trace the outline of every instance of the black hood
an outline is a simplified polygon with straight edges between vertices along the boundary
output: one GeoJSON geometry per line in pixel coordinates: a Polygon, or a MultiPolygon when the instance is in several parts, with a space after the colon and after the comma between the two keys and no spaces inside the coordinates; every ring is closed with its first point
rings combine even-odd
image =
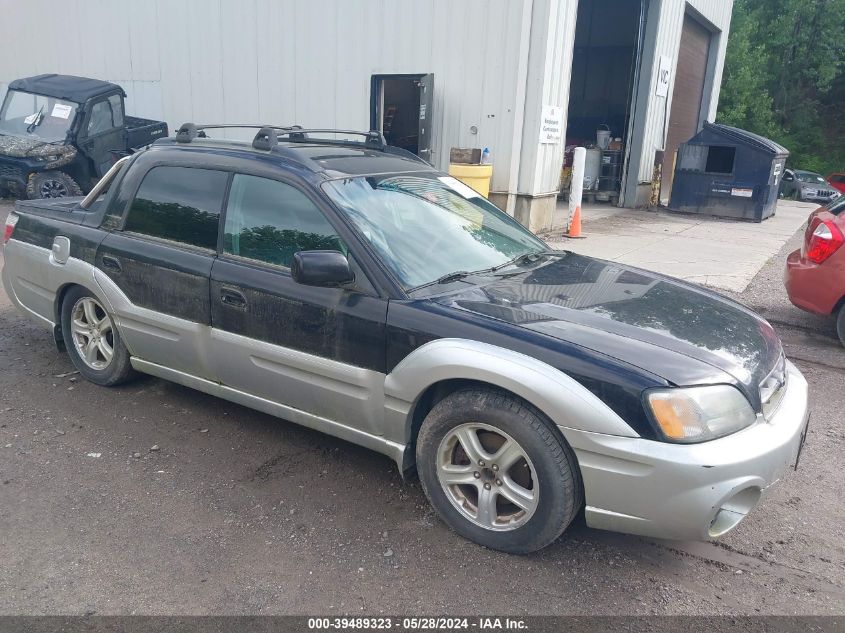
{"type": "Polygon", "coordinates": [[[458,292],[434,298],[439,303],[506,321],[524,328],[608,354],[680,385],[689,384],[691,375],[699,382],[733,378],[755,406],[759,409],[759,386],[778,361],[782,352],[781,344],[772,327],[762,318],[738,304],[699,287],[653,273],[615,263],[569,253],[564,256],[548,258],[543,264],[458,292]]]}

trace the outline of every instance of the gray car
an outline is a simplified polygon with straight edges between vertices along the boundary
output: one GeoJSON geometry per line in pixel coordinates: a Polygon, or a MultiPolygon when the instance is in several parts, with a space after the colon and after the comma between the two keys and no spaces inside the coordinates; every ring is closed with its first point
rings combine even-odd
{"type": "Polygon", "coordinates": [[[826,204],[841,195],[819,174],[810,171],[786,169],[781,184],[781,195],[786,198],[794,199],[800,201],[815,202],[826,204]]]}

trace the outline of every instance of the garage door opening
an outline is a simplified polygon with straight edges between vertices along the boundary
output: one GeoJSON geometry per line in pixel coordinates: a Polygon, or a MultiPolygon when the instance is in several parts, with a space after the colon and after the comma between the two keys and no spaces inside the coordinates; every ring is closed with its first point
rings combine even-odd
{"type": "Polygon", "coordinates": [[[711,32],[687,13],[684,18],[676,69],[662,168],[660,197],[662,204],[667,205],[670,196],[675,156],[680,144],[689,140],[698,132],[701,121],[701,107],[703,102],[705,82],[710,51],[711,32]]]}
{"type": "Polygon", "coordinates": [[[372,77],[371,90],[371,128],[381,131],[390,145],[399,147],[430,161],[431,153],[431,121],[433,97],[433,74],[416,74],[414,75],[376,75],[372,77]]]}
{"type": "MultiPolygon", "coordinates": [[[[646,0],[579,0],[571,77],[566,146],[580,146],[588,147],[587,171],[584,186],[586,199],[617,202],[620,193],[622,174],[627,152],[626,141],[628,137],[641,36],[644,22],[646,0]],[[596,147],[599,129],[609,131],[610,145],[603,149],[596,147]]],[[[567,162],[571,161],[571,149],[566,154],[567,162]]]]}

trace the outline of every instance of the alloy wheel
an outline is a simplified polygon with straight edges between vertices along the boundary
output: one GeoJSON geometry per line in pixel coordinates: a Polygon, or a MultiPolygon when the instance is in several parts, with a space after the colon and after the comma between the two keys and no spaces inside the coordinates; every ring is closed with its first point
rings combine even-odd
{"type": "Polygon", "coordinates": [[[437,455],[437,474],[439,482],[451,503],[464,517],[476,525],[494,531],[506,531],[516,529],[528,522],[536,510],[539,500],[539,485],[534,467],[526,452],[511,436],[492,426],[480,423],[465,423],[454,428],[441,440],[437,455]]]}
{"type": "Polygon", "coordinates": [[[112,361],[114,354],[114,331],[111,319],[102,306],[94,299],[90,297],[83,297],[74,304],[71,314],[71,333],[78,354],[85,364],[92,369],[99,371],[106,369],[112,361]]]}

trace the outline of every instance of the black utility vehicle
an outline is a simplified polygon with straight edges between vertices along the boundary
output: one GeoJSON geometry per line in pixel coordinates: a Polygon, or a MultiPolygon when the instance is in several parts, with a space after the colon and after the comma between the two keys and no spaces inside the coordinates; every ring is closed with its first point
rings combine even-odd
{"type": "Polygon", "coordinates": [[[331,131],[332,136],[362,134],[364,142],[317,138],[326,131],[263,127],[251,143],[203,139],[195,126],[185,125],[177,135],[117,163],[84,200],[19,201],[6,222],[3,282],[13,304],[51,330],[85,378],[104,386],[119,384],[140,370],[354,442],[392,457],[403,472],[415,467],[431,503],[455,531],[487,546],[511,552],[533,551],[552,542],[581,510],[591,527],[669,538],[704,539],[720,536],[736,526],[796,459],[807,427],[807,382],[787,359],[772,326],[747,309],[702,288],[650,272],[563,251],[554,250],[470,188],[404,150],[386,146],[382,134],[331,131]]]}
{"type": "Polygon", "coordinates": [[[151,143],[157,138],[168,136],[167,123],[128,116],[124,112],[125,91],[118,85],[94,79],[65,75],[45,74],[11,82],[0,112],[0,194],[4,190],[31,198],[51,198],[81,195],[89,190],[117,159],[151,143]]]}

